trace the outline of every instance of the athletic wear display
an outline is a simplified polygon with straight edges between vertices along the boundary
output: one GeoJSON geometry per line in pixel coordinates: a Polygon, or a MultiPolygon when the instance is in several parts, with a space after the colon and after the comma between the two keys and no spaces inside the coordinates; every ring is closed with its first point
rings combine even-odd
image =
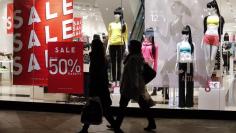
{"type": "Polygon", "coordinates": [[[219,40],[219,36],[217,35],[209,35],[205,34],[203,40],[204,44],[209,45],[219,46],[220,44],[219,40]]]}
{"type": "Polygon", "coordinates": [[[179,63],[179,107],[193,107],[193,96],[194,92],[193,91],[194,87],[193,76],[193,63],[179,63]],[[186,92],[186,97],[185,94],[185,90],[186,92]]]}
{"type": "Polygon", "coordinates": [[[219,17],[217,16],[208,16],[207,21],[207,25],[214,25],[219,26],[219,17]]]}
{"type": "Polygon", "coordinates": [[[193,62],[193,57],[191,53],[191,47],[188,41],[183,41],[177,44],[177,61],[180,63],[189,63],[193,62]]]}
{"type": "Polygon", "coordinates": [[[208,19],[208,17],[209,17],[211,16],[206,16],[204,19],[204,35],[206,33],[209,27],[208,26],[212,24],[215,26],[217,25],[214,25],[218,23],[217,27],[218,25],[217,30],[218,34],[217,35],[219,36],[223,34],[223,30],[224,24],[225,22],[223,17],[221,15],[219,18],[219,23],[216,19],[216,18],[213,17],[208,19]]]}

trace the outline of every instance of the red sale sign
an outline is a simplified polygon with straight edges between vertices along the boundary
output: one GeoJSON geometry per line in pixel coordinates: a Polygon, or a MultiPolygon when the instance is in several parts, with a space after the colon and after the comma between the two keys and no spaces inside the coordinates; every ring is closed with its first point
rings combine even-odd
{"type": "Polygon", "coordinates": [[[48,44],[48,48],[49,52],[48,59],[49,68],[48,66],[49,74],[48,89],[49,93],[63,93],[82,94],[83,92],[83,43],[73,42],[51,42],[49,43],[48,44]]]}
{"type": "Polygon", "coordinates": [[[14,51],[14,77],[13,81],[14,85],[35,85],[48,86],[48,69],[47,71],[48,63],[48,53],[47,44],[48,42],[67,41],[72,41],[73,35],[73,0],[15,0],[14,3],[14,51]]]}
{"type": "Polygon", "coordinates": [[[81,38],[82,34],[82,18],[80,17],[76,17],[78,18],[74,18],[74,23],[73,27],[74,35],[75,38],[81,38]]]}
{"type": "Polygon", "coordinates": [[[13,34],[13,15],[14,17],[13,12],[13,3],[9,3],[8,5],[7,3],[7,34],[13,34]]]}

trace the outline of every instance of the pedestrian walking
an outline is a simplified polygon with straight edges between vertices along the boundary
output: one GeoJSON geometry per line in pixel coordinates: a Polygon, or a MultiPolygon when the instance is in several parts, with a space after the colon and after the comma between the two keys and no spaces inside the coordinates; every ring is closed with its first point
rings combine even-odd
{"type": "Polygon", "coordinates": [[[147,96],[147,92],[145,89],[145,83],[143,75],[143,67],[145,62],[143,57],[142,55],[141,46],[142,46],[140,42],[135,40],[131,40],[128,49],[129,47],[129,53],[127,57],[124,62],[124,69],[122,77],[120,91],[121,95],[120,102],[119,113],[116,119],[117,128],[119,129],[121,125],[125,115],[125,110],[128,105],[129,101],[132,99],[138,102],[138,103],[140,107],[144,111],[148,121],[148,126],[143,129],[149,131],[157,128],[156,127],[155,121],[151,112],[150,111],[150,107],[153,106],[153,103],[150,103],[150,96],[147,96]]]}
{"type": "MultiPolygon", "coordinates": [[[[89,71],[90,77],[89,92],[89,96],[92,97],[99,97],[101,102],[103,113],[103,115],[112,126],[115,127],[115,122],[113,117],[111,114],[110,107],[112,103],[110,96],[110,93],[108,87],[109,83],[108,79],[107,66],[107,62],[105,56],[105,52],[103,47],[103,43],[101,42],[100,38],[95,35],[91,45],[92,50],[90,53],[90,64],[89,71]]],[[[90,125],[91,124],[85,123],[83,126],[82,130],[78,133],[87,133],[90,125]]]]}

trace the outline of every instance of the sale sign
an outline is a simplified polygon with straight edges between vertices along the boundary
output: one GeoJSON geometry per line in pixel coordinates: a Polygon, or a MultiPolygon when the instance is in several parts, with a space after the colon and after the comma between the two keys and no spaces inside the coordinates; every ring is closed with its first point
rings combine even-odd
{"type": "Polygon", "coordinates": [[[82,94],[83,92],[83,43],[73,42],[51,42],[49,43],[48,44],[48,51],[49,49],[48,62],[49,66],[48,68],[49,72],[48,91],[50,93],[63,93],[82,94]]]}
{"type": "Polygon", "coordinates": [[[7,34],[13,34],[13,15],[14,17],[13,12],[13,3],[9,3],[8,5],[7,3],[7,34]]]}
{"type": "Polygon", "coordinates": [[[48,86],[48,60],[48,49],[47,42],[68,41],[72,41],[73,35],[73,0],[14,0],[14,63],[14,72],[13,85],[31,85],[48,86]]]}
{"type": "Polygon", "coordinates": [[[78,17],[74,18],[74,23],[73,27],[74,35],[75,38],[81,38],[82,34],[82,18],[81,17],[78,17]]]}

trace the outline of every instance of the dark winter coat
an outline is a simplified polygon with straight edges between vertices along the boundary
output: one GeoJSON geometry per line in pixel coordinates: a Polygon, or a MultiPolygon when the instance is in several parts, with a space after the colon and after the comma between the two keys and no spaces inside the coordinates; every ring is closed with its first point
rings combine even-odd
{"type": "Polygon", "coordinates": [[[112,102],[110,97],[110,93],[108,88],[109,80],[108,82],[107,66],[107,62],[101,62],[101,60],[96,56],[92,54],[94,53],[90,53],[90,60],[91,60],[89,69],[90,77],[89,92],[89,96],[96,96],[100,97],[101,101],[103,105],[110,106],[112,102]]]}
{"type": "Polygon", "coordinates": [[[132,54],[134,55],[129,55],[124,63],[124,69],[121,82],[121,89],[120,87],[121,95],[122,95],[128,98],[134,99],[138,99],[140,96],[145,94],[145,84],[143,79],[142,72],[144,60],[141,54],[132,54]]]}

